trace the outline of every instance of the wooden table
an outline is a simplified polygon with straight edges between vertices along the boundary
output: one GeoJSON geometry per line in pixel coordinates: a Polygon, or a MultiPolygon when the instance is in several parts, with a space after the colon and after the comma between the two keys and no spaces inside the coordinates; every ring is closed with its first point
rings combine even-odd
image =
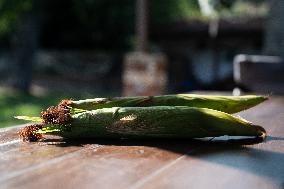
{"type": "Polygon", "coordinates": [[[284,188],[284,97],[273,96],[270,100],[250,110],[240,113],[240,115],[255,123],[264,126],[269,135],[265,142],[257,144],[257,140],[253,139],[243,140],[223,140],[227,137],[210,140],[162,140],[140,141],[118,140],[105,141],[101,140],[71,142],[49,137],[45,142],[31,143],[24,143],[19,140],[16,132],[21,126],[12,127],[0,130],[0,188],[81,188],[116,188],[120,189],[153,188],[225,188],[235,189],[255,188],[260,189],[269,188],[284,188]]]}

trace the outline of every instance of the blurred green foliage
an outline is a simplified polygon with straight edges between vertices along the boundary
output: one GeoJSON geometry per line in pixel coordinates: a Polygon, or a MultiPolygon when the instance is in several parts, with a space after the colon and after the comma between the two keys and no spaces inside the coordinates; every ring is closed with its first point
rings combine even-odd
{"type": "Polygon", "coordinates": [[[201,15],[199,8],[198,1],[196,0],[175,0],[177,1],[171,0],[153,0],[155,1],[150,1],[149,7],[151,20],[153,24],[160,24],[172,22],[188,18],[193,18],[200,17],[201,15]]]}
{"type": "MultiPolygon", "coordinates": [[[[42,0],[38,1],[32,0],[0,0],[0,37],[10,32],[15,28],[15,24],[22,13],[31,10],[32,8],[37,9],[41,16],[41,23],[40,46],[48,48],[88,48],[104,50],[111,50],[120,51],[128,50],[132,47],[135,28],[135,0],[121,0],[119,1],[109,0],[42,0]]],[[[204,18],[200,11],[198,0],[149,0],[150,25],[166,24],[172,22],[194,18],[200,19],[204,18]]],[[[258,14],[259,10],[257,8],[259,5],[261,14],[265,12],[265,8],[261,7],[266,0],[211,0],[218,14],[225,17],[245,15],[253,13],[258,14]]]]}
{"type": "MultiPolygon", "coordinates": [[[[122,49],[131,47],[132,43],[131,39],[134,37],[135,13],[135,0],[122,0],[118,1],[108,0],[98,0],[94,1],[88,0],[73,0],[72,8],[78,20],[78,26],[84,31],[86,31],[93,36],[89,37],[100,44],[100,47],[104,48],[105,47],[109,49],[111,44],[112,47],[117,47],[117,49],[122,49]]],[[[149,5],[150,23],[153,25],[158,24],[162,24],[171,22],[189,17],[195,14],[200,14],[197,1],[195,0],[155,0],[153,1],[149,1],[149,5]]]]}
{"type": "MultiPolygon", "coordinates": [[[[96,25],[100,26],[104,23],[99,23],[105,20],[105,24],[114,25],[126,24],[127,25],[132,26],[134,21],[135,13],[135,0],[123,0],[119,1],[107,0],[98,0],[94,1],[86,0],[76,1],[78,0],[73,0],[73,7],[82,24],[86,26],[92,26],[96,25]],[[117,23],[122,22],[119,24],[117,23]]],[[[149,3],[150,16],[151,20],[154,24],[158,24],[166,22],[170,22],[185,18],[191,16],[196,15],[200,15],[199,8],[197,0],[150,0],[149,3]]]]}
{"type": "Polygon", "coordinates": [[[15,24],[22,13],[26,12],[32,9],[32,0],[0,0],[0,35],[3,35],[8,33],[12,31],[12,30],[15,26],[15,24]]]}
{"type": "Polygon", "coordinates": [[[80,35],[81,39],[85,40],[87,45],[88,42],[96,44],[99,47],[107,49],[108,48],[113,48],[118,49],[123,47],[127,48],[129,44],[128,37],[134,33],[134,20],[135,16],[134,3],[136,1],[130,0],[122,0],[118,1],[106,0],[94,0],[96,1],[88,0],[73,0],[71,8],[72,12],[75,16],[75,20],[74,26],[80,28],[80,30],[85,31],[85,33],[77,32],[78,35],[80,35]]]}
{"type": "MultiPolygon", "coordinates": [[[[122,0],[118,1],[108,0],[63,0],[59,1],[55,0],[40,0],[45,6],[41,8],[43,12],[44,17],[41,21],[42,31],[42,39],[43,46],[52,47],[56,46],[61,47],[97,48],[108,49],[129,49],[132,45],[130,40],[133,38],[135,29],[135,0],[122,0]]],[[[149,1],[151,24],[161,24],[185,18],[199,14],[198,4],[196,0],[156,0],[149,1]]],[[[15,24],[21,13],[31,10],[34,0],[0,0],[0,35],[11,32],[15,28],[15,24]]]]}

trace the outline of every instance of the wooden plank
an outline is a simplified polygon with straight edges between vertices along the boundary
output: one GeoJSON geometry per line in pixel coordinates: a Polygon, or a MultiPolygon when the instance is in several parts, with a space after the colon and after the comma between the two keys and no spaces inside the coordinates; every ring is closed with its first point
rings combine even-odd
{"type": "Polygon", "coordinates": [[[283,154],[269,151],[252,148],[240,148],[224,150],[224,148],[220,149],[219,147],[212,147],[210,148],[205,148],[195,153],[191,154],[161,174],[141,184],[137,188],[208,188],[212,186],[215,188],[258,188],[262,189],[267,188],[283,188],[283,165],[279,164],[279,163],[283,162],[283,154]]]}
{"type": "Polygon", "coordinates": [[[21,128],[26,125],[20,125],[20,126],[8,128],[0,129],[0,183],[4,182],[8,179],[13,178],[22,174],[29,170],[32,170],[37,167],[45,166],[47,161],[53,159],[63,156],[67,154],[81,149],[80,146],[71,146],[63,149],[55,146],[55,144],[60,144],[60,138],[56,137],[50,137],[46,142],[30,143],[21,142],[18,136],[17,131],[21,128]]]}
{"type": "MultiPolygon", "coordinates": [[[[1,150],[0,167],[0,182],[1,188],[35,188],[41,186],[48,188],[62,187],[75,188],[79,185],[88,188],[95,185],[99,188],[108,188],[112,186],[116,186],[116,188],[124,188],[134,184],[140,180],[140,178],[146,177],[152,173],[161,171],[170,164],[183,155],[197,146],[199,142],[192,140],[176,140],[153,140],[149,141],[143,140],[117,140],[109,141],[99,140],[87,141],[63,142],[58,138],[49,136],[47,142],[29,143],[18,142],[12,145],[6,140],[4,144],[10,147],[1,150]]],[[[18,137],[15,134],[18,129],[11,129],[4,133],[7,139],[13,140],[18,137]]]]}
{"type": "Polygon", "coordinates": [[[3,146],[10,144],[8,143],[14,143],[11,141],[15,141],[14,144],[17,140],[19,143],[19,140],[17,132],[21,127],[26,126],[24,125],[19,125],[21,126],[6,128],[1,128],[0,131],[0,147],[3,146]]]}
{"type": "Polygon", "coordinates": [[[156,172],[163,171],[164,167],[166,167],[191,149],[189,145],[170,142],[166,145],[156,141],[154,145],[151,141],[148,147],[146,142],[138,143],[110,145],[101,145],[97,146],[94,144],[87,145],[81,150],[72,155],[66,155],[67,157],[61,160],[51,164],[49,162],[54,160],[47,161],[45,166],[38,167],[32,170],[28,170],[24,173],[10,179],[6,179],[2,186],[9,188],[17,188],[21,186],[25,186],[25,188],[35,188],[39,186],[45,186],[45,188],[53,188],[57,187],[72,188],[76,188],[79,186],[85,188],[92,188],[93,185],[97,188],[127,188],[132,185],[133,185],[141,179],[156,172]]]}
{"type": "Polygon", "coordinates": [[[140,183],[135,188],[219,188],[256,188],[260,189],[271,188],[284,188],[284,127],[283,123],[284,119],[284,98],[276,97],[272,97],[270,100],[255,108],[241,113],[242,116],[266,128],[269,135],[265,143],[254,145],[246,145],[242,146],[230,144],[227,142],[215,140],[215,142],[207,144],[193,152],[189,153],[181,160],[158,175],[146,181],[140,183]]]}

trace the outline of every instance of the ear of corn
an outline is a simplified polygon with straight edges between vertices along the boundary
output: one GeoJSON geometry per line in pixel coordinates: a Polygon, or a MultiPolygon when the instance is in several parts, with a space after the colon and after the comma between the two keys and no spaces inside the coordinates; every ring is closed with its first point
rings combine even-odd
{"type": "Polygon", "coordinates": [[[90,99],[75,101],[67,100],[63,100],[59,105],[51,107],[41,113],[41,117],[18,116],[15,118],[31,121],[40,122],[40,124],[31,125],[24,128],[19,131],[19,136],[25,141],[36,141],[41,139],[45,133],[54,134],[69,138],[191,138],[214,137],[226,135],[233,136],[260,136],[264,137],[266,133],[262,127],[253,125],[249,122],[241,118],[228,114],[233,113],[250,108],[262,102],[268,98],[264,96],[254,96],[256,95],[235,97],[229,96],[216,96],[185,94],[180,94],[176,95],[152,96],[101,98],[90,99]]]}
{"type": "MultiPolygon", "coordinates": [[[[233,136],[260,136],[265,134],[265,130],[261,127],[252,125],[252,124],[245,120],[219,111],[203,108],[193,108],[181,106],[159,106],[155,107],[121,107],[105,108],[81,113],[73,115],[71,119],[70,129],[62,130],[62,126],[58,126],[56,134],[69,138],[153,138],[190,138],[213,137],[226,135],[233,136]]],[[[44,133],[44,129],[42,129],[38,132],[44,133]]]]}
{"type": "Polygon", "coordinates": [[[206,95],[184,94],[178,94],[176,95],[150,96],[126,97],[104,98],[100,98],[90,99],[75,101],[70,101],[69,106],[73,108],[88,110],[92,110],[104,108],[119,107],[138,107],[161,106],[183,106],[205,108],[214,109],[220,111],[228,113],[235,113],[252,107],[266,100],[268,98],[264,96],[249,95],[243,96],[212,96],[206,95]]]}

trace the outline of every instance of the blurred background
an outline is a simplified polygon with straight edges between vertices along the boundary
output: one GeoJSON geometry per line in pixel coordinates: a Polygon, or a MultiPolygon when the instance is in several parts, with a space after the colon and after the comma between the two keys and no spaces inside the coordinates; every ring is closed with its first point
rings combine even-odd
{"type": "Polygon", "coordinates": [[[30,115],[38,116],[40,111],[64,98],[79,99],[97,97],[143,95],[153,95],[199,91],[225,91],[239,95],[243,92],[249,92],[269,94],[284,94],[282,57],[284,56],[284,1],[280,0],[122,0],[118,1],[106,0],[0,0],[0,127],[4,127],[22,123],[14,119],[13,115],[30,115]]]}

